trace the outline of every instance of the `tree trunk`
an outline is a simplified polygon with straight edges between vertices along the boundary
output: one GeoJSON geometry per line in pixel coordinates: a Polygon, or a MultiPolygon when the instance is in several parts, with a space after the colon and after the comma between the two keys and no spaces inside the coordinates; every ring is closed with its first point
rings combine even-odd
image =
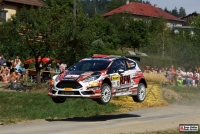
{"type": "Polygon", "coordinates": [[[36,67],[36,77],[37,87],[41,87],[42,86],[41,81],[40,69],[39,68],[37,69],[36,67]]]}

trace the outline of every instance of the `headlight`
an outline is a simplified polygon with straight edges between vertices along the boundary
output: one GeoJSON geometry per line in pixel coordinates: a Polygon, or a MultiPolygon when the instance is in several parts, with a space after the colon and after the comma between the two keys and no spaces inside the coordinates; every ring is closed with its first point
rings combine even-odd
{"type": "Polygon", "coordinates": [[[56,81],[57,83],[59,76],[60,75],[54,75],[52,79],[56,81]]]}
{"type": "Polygon", "coordinates": [[[84,82],[88,82],[93,81],[99,78],[101,76],[99,75],[93,75],[88,77],[84,80],[82,81],[84,82]]]}

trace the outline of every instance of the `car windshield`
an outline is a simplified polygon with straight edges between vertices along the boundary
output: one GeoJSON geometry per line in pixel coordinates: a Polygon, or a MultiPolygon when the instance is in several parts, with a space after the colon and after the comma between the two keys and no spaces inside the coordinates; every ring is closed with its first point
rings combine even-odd
{"type": "Polygon", "coordinates": [[[67,69],[70,71],[98,71],[105,70],[110,63],[110,61],[104,60],[84,60],[79,62],[78,62],[73,65],[67,69]]]}

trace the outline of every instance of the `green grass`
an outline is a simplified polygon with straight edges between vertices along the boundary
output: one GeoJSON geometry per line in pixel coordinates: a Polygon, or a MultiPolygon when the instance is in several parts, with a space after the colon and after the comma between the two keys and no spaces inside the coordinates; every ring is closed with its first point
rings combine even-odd
{"type": "Polygon", "coordinates": [[[21,92],[10,92],[0,91],[0,122],[2,122],[6,124],[14,123],[26,120],[45,119],[54,119],[78,117],[84,117],[95,116],[113,112],[121,108],[120,107],[120,106],[115,105],[111,103],[110,103],[106,105],[100,105],[93,101],[94,100],[86,99],[67,99],[66,103],[58,104],[54,103],[47,95],[47,93],[35,93],[27,92],[29,93],[21,92]]]}

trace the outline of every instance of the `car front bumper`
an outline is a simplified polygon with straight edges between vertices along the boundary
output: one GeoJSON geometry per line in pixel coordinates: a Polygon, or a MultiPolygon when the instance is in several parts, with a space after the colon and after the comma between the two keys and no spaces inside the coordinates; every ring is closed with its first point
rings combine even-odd
{"type": "Polygon", "coordinates": [[[58,88],[54,85],[55,86],[50,86],[49,93],[48,91],[48,96],[53,97],[59,97],[74,98],[100,98],[101,96],[101,92],[100,87],[96,86],[97,87],[89,87],[87,88],[86,86],[82,86],[82,87],[77,89],[77,88],[75,89],[70,87],[66,88],[58,88]]]}

